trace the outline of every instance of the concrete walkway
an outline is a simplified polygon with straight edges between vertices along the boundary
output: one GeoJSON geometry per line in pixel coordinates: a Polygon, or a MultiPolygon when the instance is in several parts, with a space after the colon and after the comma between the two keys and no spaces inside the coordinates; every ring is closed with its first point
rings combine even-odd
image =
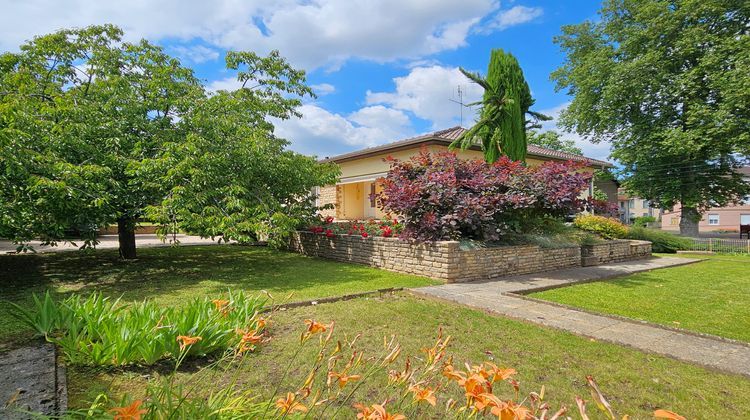
{"type": "Polygon", "coordinates": [[[701,261],[687,258],[654,258],[645,260],[562,270],[551,272],[505,278],[486,282],[457,283],[413,289],[415,293],[446,300],[485,310],[502,315],[568,331],[579,335],[623,345],[728,372],[750,377],[750,345],[704,336],[682,332],[648,323],[616,317],[600,315],[524,298],[518,295],[575,283],[586,282],[627,275],[643,271],[676,266],[701,261]]]}
{"type": "MultiPolygon", "coordinates": [[[[171,235],[166,238],[166,242],[162,242],[155,234],[138,234],[136,237],[136,244],[137,248],[171,246],[169,240],[173,239],[171,235]]],[[[61,242],[56,246],[43,246],[38,242],[31,243],[36,252],[50,252],[73,251],[78,250],[78,247],[71,244],[61,242]]],[[[180,245],[206,245],[217,244],[217,242],[208,238],[202,238],[198,236],[192,236],[181,234],[176,235],[180,245]]],[[[98,238],[101,242],[95,247],[98,249],[118,249],[118,235],[103,235],[98,238]]],[[[0,240],[0,254],[13,253],[16,251],[17,245],[7,240],[0,240]]],[[[76,243],[80,246],[83,243],[76,243]]]]}

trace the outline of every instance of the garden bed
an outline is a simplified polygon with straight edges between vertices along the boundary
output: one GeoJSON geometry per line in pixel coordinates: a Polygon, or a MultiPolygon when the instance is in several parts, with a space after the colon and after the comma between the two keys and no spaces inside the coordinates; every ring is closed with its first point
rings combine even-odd
{"type": "Polygon", "coordinates": [[[477,247],[473,249],[461,249],[459,241],[442,241],[415,243],[389,237],[363,237],[359,235],[329,235],[299,231],[293,234],[290,243],[290,249],[301,254],[346,262],[361,264],[397,272],[419,275],[443,280],[447,282],[460,282],[482,280],[514,275],[527,274],[576,267],[647,258],[651,256],[650,242],[625,240],[607,241],[600,244],[578,246],[574,245],[557,248],[543,248],[537,245],[526,245],[477,247]]]}

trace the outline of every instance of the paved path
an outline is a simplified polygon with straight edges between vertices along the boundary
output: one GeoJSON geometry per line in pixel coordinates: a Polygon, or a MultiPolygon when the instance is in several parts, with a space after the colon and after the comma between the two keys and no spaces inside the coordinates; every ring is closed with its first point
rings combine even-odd
{"type": "MultiPolygon", "coordinates": [[[[166,242],[162,242],[155,234],[138,234],[136,237],[136,244],[137,248],[168,246],[172,244],[168,241],[173,238],[170,234],[166,242]]],[[[60,242],[57,246],[43,246],[36,242],[32,242],[31,244],[37,252],[50,252],[71,251],[78,250],[78,248],[69,243],[64,243],[60,242]]],[[[180,245],[202,245],[217,244],[217,242],[207,238],[178,234],[176,238],[180,241],[180,245]]],[[[118,239],[117,235],[103,235],[98,238],[101,242],[97,245],[97,249],[118,249],[118,239]]],[[[16,251],[17,246],[10,241],[4,240],[0,240],[0,254],[8,253],[12,253],[16,251]]]]}
{"type": "Polygon", "coordinates": [[[412,289],[416,293],[451,301],[514,318],[528,321],[572,332],[583,336],[624,345],[717,369],[750,377],[750,346],[720,339],[685,333],[643,322],[599,315],[523,298],[513,293],[524,293],[576,283],[622,276],[638,272],[680,265],[700,261],[693,259],[664,257],[646,260],[570,269],[513,277],[491,281],[449,284],[412,289]]]}
{"type": "Polygon", "coordinates": [[[54,346],[48,343],[38,342],[32,345],[0,354],[0,418],[7,419],[26,419],[34,417],[26,413],[31,412],[42,413],[46,415],[56,415],[67,409],[67,396],[64,369],[57,367],[54,346]]]}

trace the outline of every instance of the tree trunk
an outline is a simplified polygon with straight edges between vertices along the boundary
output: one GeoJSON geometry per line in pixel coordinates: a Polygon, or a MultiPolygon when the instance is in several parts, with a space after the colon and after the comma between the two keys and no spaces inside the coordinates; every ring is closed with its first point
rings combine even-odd
{"type": "Polygon", "coordinates": [[[125,260],[132,259],[136,259],[135,225],[135,221],[127,218],[120,218],[118,221],[118,230],[119,252],[120,257],[125,260]]]}
{"type": "Polygon", "coordinates": [[[695,207],[684,207],[684,205],[681,209],[680,228],[680,234],[686,236],[694,237],[698,237],[699,231],[699,226],[698,224],[701,218],[701,215],[695,207]]]}

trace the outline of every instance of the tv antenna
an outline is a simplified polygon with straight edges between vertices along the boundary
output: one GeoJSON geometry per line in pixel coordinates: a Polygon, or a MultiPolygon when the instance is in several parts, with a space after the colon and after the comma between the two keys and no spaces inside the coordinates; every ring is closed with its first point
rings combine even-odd
{"type": "Polygon", "coordinates": [[[463,91],[461,85],[457,85],[457,92],[458,100],[453,99],[449,97],[449,101],[453,102],[459,105],[460,117],[460,126],[463,127],[463,108],[468,106],[466,105],[468,104],[463,103],[463,91]]]}

